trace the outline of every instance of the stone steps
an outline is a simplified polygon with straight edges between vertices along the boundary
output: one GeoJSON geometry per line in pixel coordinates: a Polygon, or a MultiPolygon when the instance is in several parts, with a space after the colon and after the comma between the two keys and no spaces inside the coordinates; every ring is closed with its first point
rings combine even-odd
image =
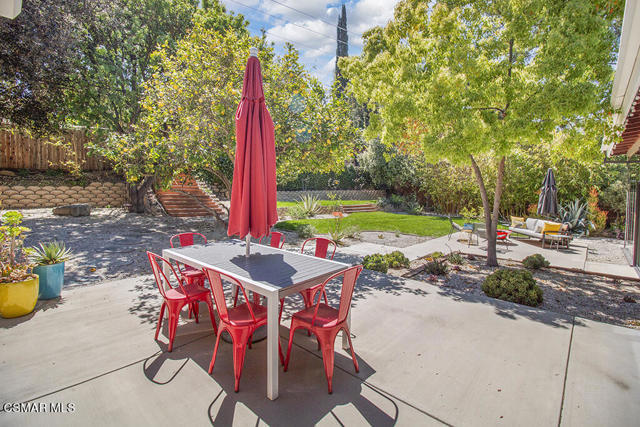
{"type": "Polygon", "coordinates": [[[360,204],[356,205],[344,205],[343,208],[344,213],[350,214],[348,213],[365,212],[373,212],[378,211],[378,206],[375,204],[360,204]]]}
{"type": "Polygon", "coordinates": [[[169,190],[163,191],[156,191],[156,195],[158,200],[163,206],[165,210],[170,216],[181,217],[195,217],[210,216],[214,215],[212,210],[219,214],[225,213],[224,208],[219,204],[219,200],[206,194],[198,185],[196,181],[188,177],[181,177],[176,179],[169,190]]]}

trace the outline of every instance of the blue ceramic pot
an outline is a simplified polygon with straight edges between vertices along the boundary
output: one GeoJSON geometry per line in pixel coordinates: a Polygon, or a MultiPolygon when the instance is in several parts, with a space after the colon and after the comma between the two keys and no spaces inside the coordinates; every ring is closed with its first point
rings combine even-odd
{"type": "Polygon", "coordinates": [[[50,265],[44,265],[38,266],[33,269],[33,272],[39,276],[40,286],[38,299],[49,299],[56,298],[60,296],[64,280],[64,262],[56,264],[50,265]]]}

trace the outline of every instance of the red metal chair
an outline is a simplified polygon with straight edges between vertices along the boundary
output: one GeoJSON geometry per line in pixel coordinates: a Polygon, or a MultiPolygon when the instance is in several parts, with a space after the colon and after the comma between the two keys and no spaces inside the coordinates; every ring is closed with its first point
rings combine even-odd
{"type": "MultiPolygon", "coordinates": [[[[333,241],[329,239],[320,237],[313,237],[315,238],[310,238],[304,241],[300,252],[304,254],[305,245],[311,241],[315,241],[314,257],[326,258],[330,247],[333,248],[328,259],[333,260],[337,248],[337,244],[333,241]]],[[[305,307],[310,307],[313,303],[316,293],[321,289],[322,283],[300,292],[304,300],[305,307]]],[[[326,294],[322,294],[327,305],[328,303],[326,294]]]]}
{"type": "MultiPolygon", "coordinates": [[[[271,240],[270,241],[270,246],[276,248],[281,249],[283,246],[285,241],[285,237],[283,233],[277,232],[271,232],[270,235],[271,240]]],[[[262,244],[263,237],[262,236],[259,240],[259,244],[262,244]]]]}
{"type": "Polygon", "coordinates": [[[157,340],[164,316],[165,308],[168,310],[169,326],[169,342],[168,351],[171,352],[181,309],[186,305],[193,307],[197,323],[198,321],[198,305],[200,301],[204,301],[208,307],[213,329],[217,334],[217,327],[213,310],[213,305],[210,292],[208,289],[196,284],[188,284],[184,283],[184,279],[177,274],[173,266],[165,259],[158,255],[147,251],[148,256],[157,286],[164,300],[161,307],[155,338],[157,340]],[[178,287],[172,287],[169,279],[165,274],[158,260],[168,264],[174,276],[178,283],[178,287]]]}
{"type": "MultiPolygon", "coordinates": [[[[200,240],[202,244],[207,244],[207,239],[203,234],[194,232],[187,232],[174,235],[170,238],[170,244],[171,248],[180,247],[187,247],[196,244],[196,240],[200,240]],[[199,238],[195,237],[199,235],[199,238]]],[[[198,284],[204,287],[205,277],[203,272],[190,266],[176,262],[178,268],[178,272],[183,276],[188,284],[198,284]]]]}
{"type": "MultiPolygon", "coordinates": [[[[187,232],[174,235],[170,238],[170,244],[171,248],[180,247],[185,247],[193,245],[199,240],[202,244],[207,244],[207,239],[203,234],[195,232],[187,232]]],[[[187,284],[195,284],[204,287],[205,285],[205,276],[203,272],[190,266],[176,262],[180,275],[184,278],[187,284]]],[[[192,314],[198,308],[190,306],[188,316],[190,319],[192,314]]]]}
{"type": "Polygon", "coordinates": [[[242,371],[246,349],[255,330],[267,323],[267,308],[248,299],[245,289],[240,282],[231,277],[212,269],[205,268],[204,271],[209,281],[220,319],[220,326],[217,332],[217,336],[213,354],[208,372],[212,373],[215,363],[220,338],[223,332],[227,331],[232,338],[235,382],[235,392],[239,391],[239,383],[242,371]],[[242,293],[245,303],[228,308],[222,282],[223,278],[236,286],[242,293]]]}
{"type": "Polygon", "coordinates": [[[315,304],[293,315],[291,323],[287,354],[284,366],[284,372],[288,369],[295,330],[299,328],[305,328],[316,336],[322,350],[325,373],[328,383],[328,392],[332,394],[332,382],[334,363],[334,345],[336,337],[339,331],[343,330],[347,336],[356,373],[360,371],[351,340],[349,328],[346,321],[350,308],[352,296],[357,279],[363,267],[359,265],[347,269],[332,276],[321,285],[321,290],[324,294],[325,288],[330,281],[338,277],[343,276],[339,307],[336,309],[321,301],[319,295],[315,304]]]}

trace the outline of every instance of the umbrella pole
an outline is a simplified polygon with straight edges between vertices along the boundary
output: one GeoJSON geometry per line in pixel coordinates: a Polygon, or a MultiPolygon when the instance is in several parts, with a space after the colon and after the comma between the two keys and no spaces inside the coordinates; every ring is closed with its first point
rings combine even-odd
{"type": "Polygon", "coordinates": [[[245,256],[248,257],[250,256],[250,234],[247,234],[245,238],[246,242],[246,252],[245,256]]]}

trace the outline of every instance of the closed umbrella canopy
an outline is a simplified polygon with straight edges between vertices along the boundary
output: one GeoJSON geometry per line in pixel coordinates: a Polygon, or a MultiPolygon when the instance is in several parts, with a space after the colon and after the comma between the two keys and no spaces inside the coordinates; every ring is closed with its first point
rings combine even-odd
{"type": "Polygon", "coordinates": [[[553,170],[549,167],[541,188],[537,209],[537,213],[540,215],[554,215],[558,213],[557,198],[557,188],[553,170]]]}
{"type": "Polygon", "coordinates": [[[271,227],[278,221],[277,208],[275,142],[273,121],[265,104],[260,63],[257,57],[257,50],[253,47],[245,71],[241,101],[236,111],[236,150],[228,230],[228,236],[238,235],[241,239],[246,236],[249,245],[249,235],[258,238],[268,235],[271,227]]]}

